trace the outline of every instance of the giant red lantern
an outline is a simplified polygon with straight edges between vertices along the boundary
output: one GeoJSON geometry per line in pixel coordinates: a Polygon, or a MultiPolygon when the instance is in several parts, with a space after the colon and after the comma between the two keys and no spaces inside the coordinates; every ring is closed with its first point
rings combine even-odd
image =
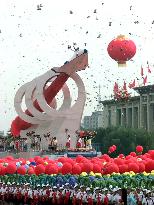
{"type": "Polygon", "coordinates": [[[121,67],[125,67],[126,65],[126,61],[128,61],[135,55],[136,51],[136,46],[134,42],[126,37],[127,36],[122,35],[118,35],[120,36],[117,36],[117,38],[113,39],[109,44],[107,49],[109,56],[113,59],[118,62],[118,66],[121,67]]]}

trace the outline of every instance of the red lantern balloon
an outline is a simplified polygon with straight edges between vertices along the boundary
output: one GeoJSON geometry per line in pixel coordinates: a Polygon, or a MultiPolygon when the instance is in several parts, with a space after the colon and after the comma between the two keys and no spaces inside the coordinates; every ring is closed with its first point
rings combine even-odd
{"type": "Polygon", "coordinates": [[[41,164],[40,164],[35,167],[35,171],[36,175],[44,174],[45,172],[45,167],[41,164]]]}
{"type": "Polygon", "coordinates": [[[16,165],[12,163],[13,164],[9,164],[6,168],[6,173],[11,174],[12,174],[16,173],[17,167],[16,169],[16,165]]]}
{"type": "Polygon", "coordinates": [[[62,172],[62,174],[67,174],[72,173],[72,165],[70,163],[66,162],[67,163],[64,163],[61,170],[62,172]]]}
{"type": "Polygon", "coordinates": [[[136,152],[140,153],[143,152],[143,147],[139,145],[137,146],[136,147],[136,152]]]}
{"type": "Polygon", "coordinates": [[[136,46],[134,42],[123,35],[119,35],[118,37],[110,42],[107,49],[109,56],[116,61],[117,61],[119,66],[126,66],[126,61],[130,60],[135,54],[136,52],[136,46]]]}
{"type": "Polygon", "coordinates": [[[21,175],[25,175],[26,173],[26,168],[23,166],[21,166],[17,168],[17,173],[21,175]]]}
{"type": "Polygon", "coordinates": [[[78,164],[74,164],[72,170],[73,175],[74,174],[78,174],[78,176],[81,172],[81,168],[78,164]]]}

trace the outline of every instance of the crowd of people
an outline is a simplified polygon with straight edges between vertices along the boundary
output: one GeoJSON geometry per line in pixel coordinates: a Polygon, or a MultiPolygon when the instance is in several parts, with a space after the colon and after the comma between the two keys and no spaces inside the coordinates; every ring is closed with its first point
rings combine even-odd
{"type": "Polygon", "coordinates": [[[72,186],[67,183],[62,186],[54,186],[52,187],[47,184],[39,184],[36,186],[32,186],[28,183],[24,184],[19,184],[7,182],[7,184],[0,182],[0,205],[6,204],[31,205],[44,205],[49,204],[60,205],[64,204],[65,205],[69,204],[76,205],[119,205],[123,204],[134,205],[154,205],[154,190],[140,189],[133,189],[123,190],[117,187],[112,188],[108,189],[104,188],[103,190],[98,187],[94,188],[89,187],[87,188],[81,185],[75,184],[75,186],[72,186]]]}

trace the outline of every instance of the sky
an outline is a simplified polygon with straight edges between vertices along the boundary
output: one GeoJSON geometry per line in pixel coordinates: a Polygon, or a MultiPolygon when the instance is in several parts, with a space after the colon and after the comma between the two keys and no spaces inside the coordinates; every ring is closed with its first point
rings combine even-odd
{"type": "MultiPolygon", "coordinates": [[[[44,73],[53,67],[61,66],[65,61],[70,59],[74,53],[68,46],[73,48],[74,42],[76,48],[87,49],[89,53],[89,68],[79,73],[84,82],[88,94],[86,104],[84,111],[84,115],[89,115],[96,110],[98,102],[98,87],[101,86],[101,100],[110,99],[113,92],[113,85],[116,80],[122,87],[124,79],[128,83],[132,82],[137,76],[138,82],[141,86],[142,81],[140,73],[141,66],[144,66],[144,74],[148,76],[148,84],[153,84],[154,78],[154,54],[153,50],[154,42],[154,16],[153,14],[154,0],[115,0],[77,0],[79,1],[71,0],[41,0],[1,0],[0,3],[0,117],[0,130],[7,131],[10,127],[11,122],[17,115],[14,108],[14,96],[20,86],[40,75],[44,73]],[[136,43],[137,50],[136,54],[132,60],[128,62],[126,68],[118,68],[117,63],[108,56],[107,47],[110,41],[120,34],[124,34],[136,43]],[[147,60],[151,70],[151,74],[147,74],[147,60]]],[[[77,95],[77,89],[70,79],[68,83],[73,97],[73,103],[77,95]]],[[[57,97],[60,105],[62,96],[60,92],[57,97]]],[[[128,91],[135,96],[133,89],[128,91]]]]}

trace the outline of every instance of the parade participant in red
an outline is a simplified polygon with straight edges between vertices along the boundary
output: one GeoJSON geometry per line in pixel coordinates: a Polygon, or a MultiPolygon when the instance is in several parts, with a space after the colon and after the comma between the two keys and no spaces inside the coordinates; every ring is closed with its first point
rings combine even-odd
{"type": "Polygon", "coordinates": [[[78,148],[80,148],[82,147],[82,140],[79,136],[79,140],[78,138],[76,146],[78,148]]]}
{"type": "Polygon", "coordinates": [[[57,204],[59,205],[63,204],[63,197],[62,193],[63,187],[60,187],[59,190],[58,194],[56,195],[58,195],[57,198],[57,204]]]}
{"type": "Polygon", "coordinates": [[[99,193],[98,193],[97,197],[97,201],[96,205],[102,205],[101,201],[101,197],[99,193]]]}
{"type": "Polygon", "coordinates": [[[104,205],[108,205],[109,204],[109,200],[107,194],[104,199],[104,205]]]}
{"type": "Polygon", "coordinates": [[[52,200],[52,204],[55,205],[57,204],[57,190],[56,192],[57,188],[56,186],[53,187],[52,200]]]}
{"type": "Polygon", "coordinates": [[[19,202],[22,198],[22,195],[20,189],[19,191],[19,186],[17,187],[16,196],[16,197],[19,202]]]}
{"type": "Polygon", "coordinates": [[[46,197],[47,201],[49,201],[50,195],[49,184],[47,184],[46,187],[46,197]]]}
{"type": "Polygon", "coordinates": [[[26,204],[28,200],[29,196],[28,198],[28,192],[27,187],[26,185],[25,189],[24,202],[26,204]]]}
{"type": "Polygon", "coordinates": [[[64,205],[67,205],[69,201],[70,197],[70,191],[68,189],[64,197],[64,205]]]}
{"type": "Polygon", "coordinates": [[[67,149],[70,148],[70,143],[71,139],[69,134],[67,137],[66,147],[67,149]]]}

